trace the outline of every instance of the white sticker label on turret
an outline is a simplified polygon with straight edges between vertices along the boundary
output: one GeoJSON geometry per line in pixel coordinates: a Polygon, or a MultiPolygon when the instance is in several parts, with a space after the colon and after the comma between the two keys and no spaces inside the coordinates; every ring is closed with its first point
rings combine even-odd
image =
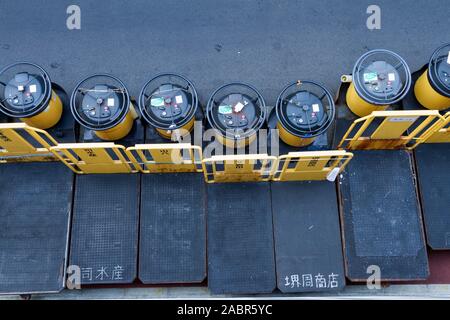
{"type": "Polygon", "coordinates": [[[340,171],[340,168],[338,167],[334,168],[328,173],[328,174],[326,178],[328,181],[333,182],[335,181],[340,171]]]}
{"type": "Polygon", "coordinates": [[[447,62],[449,65],[450,63],[450,50],[449,52],[447,62]]]}
{"type": "Polygon", "coordinates": [[[114,106],[114,99],[112,98],[108,98],[107,101],[107,106],[110,107],[114,106]]]}
{"type": "Polygon", "coordinates": [[[388,76],[389,81],[395,81],[395,73],[389,73],[388,76]]]}
{"type": "Polygon", "coordinates": [[[245,105],[240,102],[239,102],[234,106],[234,110],[235,112],[239,112],[245,107],[243,106],[245,105]]]}
{"type": "Polygon", "coordinates": [[[177,105],[178,104],[179,104],[183,103],[183,99],[181,95],[179,95],[175,97],[177,105]]]}
{"type": "Polygon", "coordinates": [[[393,117],[388,119],[390,120],[388,121],[393,122],[414,122],[416,121],[418,117],[393,117]]]}
{"type": "Polygon", "coordinates": [[[312,106],[313,112],[319,112],[320,111],[320,107],[319,104],[313,104],[312,106]]]}
{"type": "Polygon", "coordinates": [[[31,93],[35,93],[37,90],[37,89],[36,85],[30,85],[30,91],[31,93]]]}

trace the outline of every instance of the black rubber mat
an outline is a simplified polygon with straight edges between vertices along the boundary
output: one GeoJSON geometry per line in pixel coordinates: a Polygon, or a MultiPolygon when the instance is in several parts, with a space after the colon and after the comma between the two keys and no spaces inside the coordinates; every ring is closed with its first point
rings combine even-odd
{"type": "Polygon", "coordinates": [[[32,163],[0,164],[0,182],[2,186],[0,194],[0,293],[21,293],[58,292],[63,288],[67,248],[68,228],[72,194],[73,174],[68,168],[61,164],[54,162],[46,163],[32,163]]]}
{"type": "Polygon", "coordinates": [[[208,287],[213,294],[245,294],[268,293],[272,292],[276,286],[272,217],[269,183],[223,183],[221,184],[207,184],[207,191],[208,204],[207,208],[208,220],[207,226],[208,258],[208,287]]]}
{"type": "MultiPolygon", "coordinates": [[[[416,161],[416,168],[418,176],[424,221],[427,242],[430,247],[436,250],[450,249],[450,215],[448,214],[450,202],[450,176],[448,172],[448,166],[450,162],[450,145],[445,143],[436,144],[421,144],[414,150],[416,161]]],[[[412,89],[403,100],[403,108],[406,110],[428,110],[419,104],[412,89]]],[[[412,74],[412,86],[414,86],[416,79],[423,73],[427,66],[425,66],[420,70],[412,74]]]]}
{"type": "Polygon", "coordinates": [[[272,183],[272,202],[274,226],[276,266],[277,274],[277,286],[283,292],[287,293],[300,292],[341,290],[345,285],[345,279],[337,200],[335,184],[327,181],[297,181],[295,182],[282,182],[272,183]]]}
{"type": "Polygon", "coordinates": [[[340,180],[341,200],[341,220],[345,245],[346,272],[349,279],[356,281],[364,281],[368,278],[367,269],[370,265],[374,265],[380,268],[382,280],[410,280],[425,279],[429,274],[426,247],[423,234],[421,218],[411,165],[411,160],[408,152],[399,150],[371,150],[367,151],[353,151],[354,157],[347,167],[340,180]]]}
{"type": "Polygon", "coordinates": [[[70,264],[77,266],[81,269],[81,284],[132,283],[136,277],[137,268],[138,225],[139,209],[139,194],[140,174],[92,174],[90,175],[77,175],[76,181],[70,252],[70,264]]]}
{"type": "Polygon", "coordinates": [[[450,144],[446,143],[435,143],[431,144],[421,144],[415,150],[416,164],[418,175],[424,220],[428,245],[434,249],[450,249],[450,175],[448,170],[450,162],[450,144]]]}
{"type": "Polygon", "coordinates": [[[206,276],[206,236],[205,205],[205,185],[203,175],[198,173],[169,173],[165,174],[146,174],[142,176],[140,234],[139,257],[139,279],[145,284],[174,283],[191,283],[202,282],[206,276]]]}

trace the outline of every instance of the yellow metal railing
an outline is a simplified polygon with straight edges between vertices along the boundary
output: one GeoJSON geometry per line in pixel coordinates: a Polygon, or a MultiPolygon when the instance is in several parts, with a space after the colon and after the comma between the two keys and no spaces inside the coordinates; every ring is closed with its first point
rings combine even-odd
{"type": "Polygon", "coordinates": [[[412,149],[421,143],[450,143],[450,112],[443,116],[433,110],[422,111],[377,111],[368,116],[355,120],[338,145],[341,150],[321,151],[293,152],[278,157],[265,154],[235,155],[213,156],[204,160],[201,147],[185,143],[151,144],[138,144],[128,148],[111,142],[59,144],[47,131],[31,127],[23,123],[14,123],[0,124],[0,163],[9,162],[40,161],[61,161],[77,174],[110,173],[138,173],[203,172],[205,179],[208,183],[221,182],[265,181],[327,180],[333,181],[345,167],[354,155],[342,149],[354,150],[363,149],[412,149]]]}
{"type": "Polygon", "coordinates": [[[56,140],[52,138],[50,134],[44,130],[31,127],[24,123],[4,123],[0,125],[0,163],[11,162],[26,162],[49,161],[57,161],[50,149],[53,146],[58,144],[56,140]]]}
{"type": "Polygon", "coordinates": [[[267,181],[271,180],[275,167],[276,167],[277,157],[264,154],[255,154],[253,155],[235,155],[213,156],[202,161],[203,165],[203,171],[206,182],[210,183],[219,182],[232,182],[263,181],[267,181]]]}
{"type": "Polygon", "coordinates": [[[79,174],[102,173],[132,173],[138,171],[132,165],[126,154],[126,148],[121,145],[117,145],[113,143],[75,143],[73,144],[58,144],[58,146],[52,147],[50,149],[60,160],[74,172],[79,174]]]}
{"type": "Polygon", "coordinates": [[[342,139],[338,147],[342,149],[351,150],[355,150],[362,149],[366,150],[375,149],[414,149],[418,144],[423,143],[431,132],[437,128],[433,127],[444,119],[437,110],[425,110],[423,111],[374,111],[371,115],[355,120],[342,139]]]}
{"type": "Polygon", "coordinates": [[[313,180],[325,180],[334,181],[352,158],[354,154],[341,150],[335,150],[333,151],[322,151],[300,152],[294,152],[278,157],[277,166],[273,178],[274,181],[290,181],[313,180]]]}
{"type": "Polygon", "coordinates": [[[434,125],[429,131],[424,139],[424,143],[450,143],[450,112],[447,112],[440,121],[435,123],[434,125]]]}
{"type": "Polygon", "coordinates": [[[201,147],[185,143],[180,143],[178,144],[140,144],[127,148],[127,155],[133,163],[142,173],[185,172],[202,172],[202,152],[201,147]]]}

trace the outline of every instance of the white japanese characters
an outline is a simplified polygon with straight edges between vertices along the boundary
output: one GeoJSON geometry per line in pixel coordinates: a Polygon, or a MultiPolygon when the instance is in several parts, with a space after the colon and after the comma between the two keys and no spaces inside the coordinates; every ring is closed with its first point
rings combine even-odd
{"type": "Polygon", "coordinates": [[[324,275],[320,273],[315,274],[317,275],[309,274],[294,274],[285,276],[285,284],[284,282],[285,287],[294,288],[303,288],[330,289],[339,287],[339,275],[334,273],[328,275],[324,275]]]}
{"type": "Polygon", "coordinates": [[[124,267],[118,265],[111,268],[107,268],[109,267],[102,266],[98,268],[81,268],[81,280],[89,282],[94,281],[118,281],[123,279],[124,267]]]}

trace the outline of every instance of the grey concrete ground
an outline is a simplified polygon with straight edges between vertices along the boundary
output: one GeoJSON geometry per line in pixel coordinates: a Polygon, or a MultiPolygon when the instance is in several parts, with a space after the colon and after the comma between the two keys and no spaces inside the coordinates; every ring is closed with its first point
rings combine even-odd
{"type": "Polygon", "coordinates": [[[77,0],[44,1],[39,0],[1,0],[0,5],[0,66],[19,60],[31,60],[46,68],[53,79],[70,91],[80,79],[94,72],[107,72],[119,76],[128,86],[132,94],[137,96],[146,79],[159,72],[172,71],[183,73],[196,83],[203,104],[214,88],[228,81],[239,80],[251,83],[261,90],[268,103],[273,104],[279,91],[289,82],[299,78],[316,80],[324,83],[333,90],[337,89],[340,75],[350,71],[355,60],[368,49],[383,48],[394,50],[403,56],[414,70],[425,64],[433,49],[441,43],[450,41],[447,30],[450,17],[450,9],[447,0],[345,0],[306,1],[292,0],[264,1],[260,0],[167,0],[163,1],[77,0]],[[66,7],[75,3],[81,7],[81,30],[67,30],[66,25],[66,7]],[[366,26],[367,6],[374,3],[381,7],[381,30],[369,31],[366,26]]]}
{"type": "MultiPolygon", "coordinates": [[[[106,72],[119,76],[128,86],[133,96],[137,96],[141,87],[147,79],[162,71],[180,72],[194,81],[203,104],[214,88],[226,82],[235,80],[249,82],[259,88],[269,104],[274,104],[277,95],[284,85],[295,79],[310,79],[322,82],[334,91],[338,88],[340,75],[349,72],[358,56],[369,49],[382,48],[394,50],[403,56],[414,71],[426,62],[433,49],[444,42],[449,42],[450,7],[447,0],[346,0],[306,1],[284,0],[275,1],[241,0],[166,1],[74,0],[49,1],[1,0],[0,5],[0,66],[20,60],[28,60],[38,63],[48,70],[52,79],[71,92],[77,81],[94,72],[106,72]],[[66,7],[75,3],[81,7],[81,30],[67,30],[66,25],[66,7]],[[367,6],[374,3],[381,7],[381,30],[369,31],[366,26],[367,6]]],[[[71,298],[75,299],[209,297],[205,288],[164,288],[156,289],[140,288],[136,289],[93,289],[78,291],[66,291],[57,295],[34,296],[37,299],[71,298]]],[[[350,287],[336,297],[374,296],[450,297],[450,286],[392,286],[375,293],[362,287],[350,287]]],[[[312,295],[298,295],[306,299],[312,295]]]]}
{"type": "MultiPolygon", "coordinates": [[[[79,290],[65,290],[61,293],[57,294],[51,294],[33,295],[32,300],[39,300],[70,299],[76,300],[105,299],[225,299],[255,298],[258,299],[299,299],[303,300],[314,299],[414,299],[450,299],[450,285],[393,285],[388,287],[377,290],[370,290],[363,286],[348,286],[344,291],[337,293],[318,293],[312,294],[308,293],[291,295],[278,294],[251,296],[231,296],[211,295],[205,287],[137,288],[87,289],[79,290]]],[[[0,300],[5,299],[22,299],[18,296],[0,296],[0,300]]]]}

